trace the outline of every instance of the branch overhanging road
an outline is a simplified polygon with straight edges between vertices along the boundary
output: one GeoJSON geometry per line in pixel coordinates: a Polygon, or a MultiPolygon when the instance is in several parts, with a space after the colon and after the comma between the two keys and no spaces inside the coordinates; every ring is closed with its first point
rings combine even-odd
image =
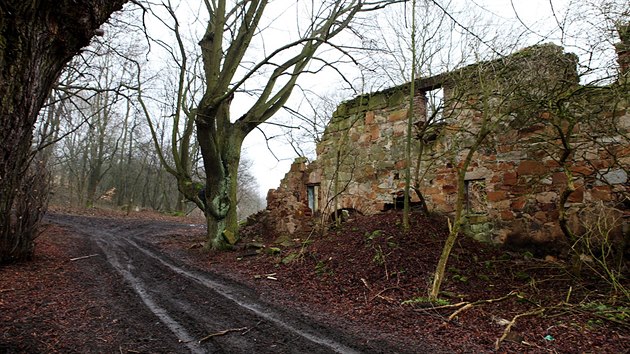
{"type": "Polygon", "coordinates": [[[94,242],[102,251],[110,266],[122,276],[121,285],[131,288],[138,296],[138,305],[147,308],[178,338],[183,350],[188,349],[192,353],[213,353],[218,352],[241,353],[360,353],[355,345],[347,344],[351,337],[312,322],[299,313],[284,311],[261,301],[250,289],[211,273],[188,267],[156,250],[146,239],[147,235],[170,229],[181,229],[186,225],[150,220],[126,220],[60,215],[52,215],[49,220],[79,235],[87,242],[94,242]],[[210,333],[221,333],[209,340],[202,340],[210,333]]]}

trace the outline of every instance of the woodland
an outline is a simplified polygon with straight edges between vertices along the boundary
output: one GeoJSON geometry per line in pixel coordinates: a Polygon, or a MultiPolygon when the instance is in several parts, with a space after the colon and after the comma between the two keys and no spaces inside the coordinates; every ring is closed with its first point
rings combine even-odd
{"type": "MultiPolygon", "coordinates": [[[[502,133],[490,116],[482,116],[485,125],[460,144],[469,150],[455,161],[461,173],[454,215],[411,212],[409,200],[414,178],[407,169],[404,210],[340,222],[325,219],[289,240],[265,227],[265,193],[259,186],[268,173],[255,167],[269,159],[278,164],[296,157],[311,157],[334,111],[343,100],[390,87],[416,81],[484,61],[499,60],[531,44],[555,43],[576,56],[579,85],[586,88],[615,87],[614,98],[628,107],[628,64],[617,54],[628,53],[630,6],[620,0],[541,1],[541,14],[534,15],[513,1],[502,1],[508,13],[498,15],[494,2],[419,0],[363,0],[295,2],[207,0],[195,3],[174,1],[8,0],[0,3],[0,302],[2,330],[0,352],[31,352],[100,351],[70,341],[98,329],[108,333],[101,350],[123,350],[124,335],[107,332],[98,318],[124,318],[94,292],[83,294],[101,314],[84,310],[86,331],[78,335],[69,329],[75,303],[63,292],[47,293],[60,280],[73,290],[72,274],[89,274],[89,263],[70,254],[71,245],[101,254],[107,238],[97,232],[80,242],[80,225],[128,226],[133,243],[142,234],[148,247],[189,267],[219,274],[256,290],[268,302],[297,309],[326,326],[342,329],[358,340],[351,347],[368,352],[467,351],[559,352],[628,351],[630,307],[627,244],[609,240],[602,224],[593,224],[587,239],[570,231],[559,215],[567,250],[548,258],[538,250],[512,249],[476,243],[461,234],[465,172],[475,151],[489,135],[502,133]],[[198,231],[184,232],[173,226],[164,232],[135,224],[136,219],[203,225],[198,231]],[[66,304],[64,314],[42,322],[25,315],[50,303],[66,304]],[[88,219],[70,222],[63,217],[75,213],[88,219]],[[386,344],[369,347],[367,338],[376,338],[386,344]],[[445,349],[439,346],[446,336],[451,342],[445,349]]],[[[561,166],[576,150],[571,139],[579,122],[569,120],[557,123],[561,166]]],[[[545,102],[558,117],[579,107],[571,106],[579,92],[559,89],[545,102]]],[[[127,346],[127,352],[175,352],[181,348],[148,341],[127,346]]],[[[407,166],[412,164],[413,117],[410,113],[405,139],[407,166]]],[[[428,97],[429,112],[438,112],[444,103],[439,95],[428,97]]],[[[128,324],[138,332],[147,319],[137,317],[128,324]]],[[[226,327],[214,334],[219,338],[239,329],[226,327]]],[[[621,144],[628,144],[628,133],[620,129],[621,144]]],[[[117,284],[117,274],[102,283],[117,284]]],[[[575,179],[565,167],[570,187],[575,179]]]]}

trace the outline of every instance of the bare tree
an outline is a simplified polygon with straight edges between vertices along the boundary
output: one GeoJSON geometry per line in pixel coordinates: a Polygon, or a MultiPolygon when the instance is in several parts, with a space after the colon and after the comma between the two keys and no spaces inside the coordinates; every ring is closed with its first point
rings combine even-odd
{"type": "MultiPolygon", "coordinates": [[[[355,16],[359,13],[378,9],[397,1],[326,1],[313,5],[309,25],[302,28],[298,39],[292,40],[261,56],[251,57],[256,45],[265,45],[253,40],[264,29],[262,20],[265,16],[269,1],[251,1],[237,3],[231,6],[224,0],[204,2],[209,17],[204,34],[199,42],[203,64],[203,75],[204,89],[203,96],[189,112],[194,121],[206,177],[205,187],[206,206],[205,211],[208,228],[208,248],[221,249],[238,240],[237,213],[236,207],[238,180],[237,176],[243,141],[247,135],[269,119],[285,105],[300,75],[309,71],[315,71],[327,64],[314,56],[322,46],[343,50],[341,46],[332,44],[331,40],[350,26],[355,16]],[[236,93],[247,92],[253,95],[253,102],[247,109],[238,104],[244,113],[234,121],[231,117],[232,104],[236,93]],[[248,90],[248,85],[259,76],[265,77],[261,90],[254,91],[248,90]]],[[[187,199],[200,203],[194,189],[189,187],[193,184],[186,171],[176,166],[172,173],[177,176],[180,189],[187,199]]],[[[183,139],[189,139],[193,131],[183,133],[183,139]]]]}

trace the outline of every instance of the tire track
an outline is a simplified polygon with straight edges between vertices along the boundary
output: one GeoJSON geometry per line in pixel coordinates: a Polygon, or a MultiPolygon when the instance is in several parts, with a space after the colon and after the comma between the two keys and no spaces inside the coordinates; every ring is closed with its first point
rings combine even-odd
{"type": "Polygon", "coordinates": [[[188,278],[208,288],[213,290],[218,294],[231,301],[237,305],[250,311],[262,318],[269,321],[314,343],[329,348],[333,351],[339,353],[358,354],[360,352],[334,340],[313,331],[303,330],[291,324],[285,319],[277,313],[270,310],[265,306],[251,300],[226,285],[213,280],[201,273],[190,271],[182,268],[168,261],[163,257],[139,245],[135,242],[131,240],[125,240],[129,243],[148,256],[154,259],[170,269],[172,271],[180,275],[188,278]]]}
{"type": "Polygon", "coordinates": [[[361,353],[336,338],[353,343],[341,333],[318,325],[300,317],[300,313],[290,313],[275,309],[259,300],[245,288],[239,288],[208,273],[187,268],[154,249],[144,238],[169,228],[182,228],[181,224],[127,220],[123,221],[75,216],[58,216],[54,222],[75,229],[77,233],[94,242],[103,252],[107,261],[120,275],[141,301],[141,305],[151,311],[165,327],[169,329],[191,353],[250,353],[361,353]],[[199,343],[198,339],[208,334],[235,327],[249,327],[247,336],[234,335],[222,336],[199,343]]]}
{"type": "Polygon", "coordinates": [[[133,267],[127,258],[126,268],[120,260],[118,255],[125,251],[118,245],[119,250],[115,250],[113,246],[113,242],[107,242],[101,237],[95,240],[97,244],[103,251],[107,260],[122,276],[140,298],[146,307],[159,318],[162,323],[169,328],[174,335],[194,354],[203,354],[209,352],[200,346],[193,336],[189,334],[185,327],[170,316],[167,310],[157,304],[153,297],[148,291],[142,280],[135,276],[131,271],[133,267]]]}

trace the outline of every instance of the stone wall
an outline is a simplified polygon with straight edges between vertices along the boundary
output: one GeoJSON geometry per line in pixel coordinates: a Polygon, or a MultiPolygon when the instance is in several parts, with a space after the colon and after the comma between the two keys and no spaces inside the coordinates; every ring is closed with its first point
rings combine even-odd
{"type": "MultiPolygon", "coordinates": [[[[579,230],[579,213],[584,207],[600,202],[619,212],[619,216],[628,215],[630,190],[628,175],[630,163],[630,145],[628,139],[630,128],[629,98],[626,83],[621,81],[605,87],[581,87],[578,82],[575,57],[555,45],[542,45],[529,48],[501,60],[477,64],[433,78],[416,80],[413,115],[416,137],[413,141],[412,172],[430,211],[453,213],[457,192],[457,169],[478,135],[488,128],[492,132],[476,150],[465,178],[467,194],[467,232],[487,241],[504,242],[526,239],[539,243],[552,243],[563,237],[558,221],[561,212],[570,213],[571,227],[579,230]],[[439,123],[425,124],[427,107],[426,92],[439,87],[444,89],[445,106],[439,123]],[[565,204],[559,205],[563,192],[569,195],[565,204]],[[575,190],[568,194],[569,177],[575,190]],[[419,130],[428,125],[428,131],[419,130]]],[[[409,106],[409,84],[360,97],[339,105],[317,147],[317,161],[309,165],[304,161],[297,162],[278,190],[292,190],[298,202],[308,205],[307,186],[318,185],[318,212],[329,213],[339,209],[353,209],[365,214],[377,213],[395,205],[404,188],[405,164],[405,139],[409,106]]],[[[411,201],[418,202],[420,197],[413,193],[411,201]]]]}
{"type": "Polygon", "coordinates": [[[278,237],[289,237],[293,235],[298,231],[308,232],[312,226],[311,219],[314,213],[309,209],[307,201],[307,191],[305,187],[308,183],[308,164],[306,158],[297,158],[291,166],[290,171],[286,174],[279,187],[268,191],[267,200],[267,211],[263,220],[265,227],[273,231],[278,237]]]}
{"type": "MultiPolygon", "coordinates": [[[[404,189],[405,141],[407,127],[408,97],[409,88],[405,86],[370,95],[362,96],[341,105],[334,114],[317,148],[317,160],[321,173],[320,180],[322,205],[328,205],[331,210],[340,209],[353,209],[368,214],[378,212],[393,202],[394,195],[404,189]],[[339,194],[336,207],[327,203],[339,194]]],[[[423,117],[426,105],[423,93],[418,90],[415,100],[415,115],[423,117]]]]}

